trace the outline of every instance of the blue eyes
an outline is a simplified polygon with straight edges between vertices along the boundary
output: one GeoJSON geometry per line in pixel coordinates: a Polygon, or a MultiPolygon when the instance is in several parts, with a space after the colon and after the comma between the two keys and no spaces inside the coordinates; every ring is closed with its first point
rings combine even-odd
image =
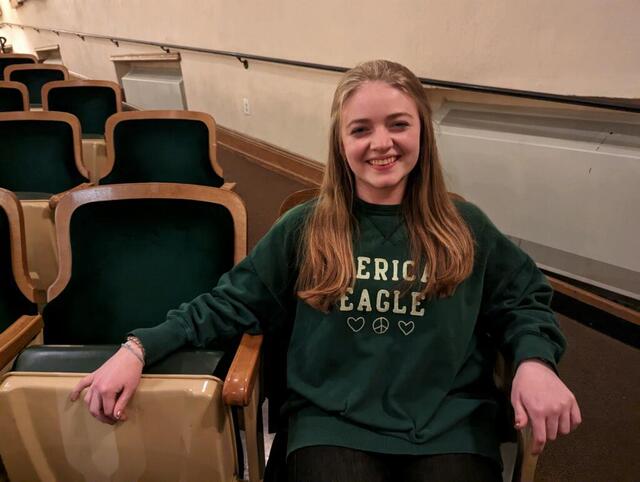
{"type": "MultiPolygon", "coordinates": [[[[388,128],[392,131],[402,131],[410,126],[409,122],[405,121],[398,121],[391,124],[388,128]]],[[[369,132],[370,128],[365,126],[359,126],[352,129],[348,134],[355,136],[363,135],[369,132]]]]}
{"type": "Polygon", "coordinates": [[[351,130],[350,134],[353,135],[364,133],[366,130],[367,129],[363,127],[359,127],[351,130]]]}

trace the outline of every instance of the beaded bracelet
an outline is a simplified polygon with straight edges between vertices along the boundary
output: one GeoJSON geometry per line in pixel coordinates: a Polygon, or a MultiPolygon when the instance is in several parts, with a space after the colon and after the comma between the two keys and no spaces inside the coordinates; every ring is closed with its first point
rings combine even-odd
{"type": "Polygon", "coordinates": [[[146,360],[146,352],[144,347],[142,343],[138,337],[132,335],[128,335],[130,336],[127,336],[127,342],[131,342],[137,346],[142,354],[142,358],[146,360]]]}
{"type": "Polygon", "coordinates": [[[121,347],[123,347],[132,353],[135,357],[139,359],[143,366],[145,365],[144,358],[135,350],[130,346],[129,341],[126,342],[121,344],[121,347]]]}

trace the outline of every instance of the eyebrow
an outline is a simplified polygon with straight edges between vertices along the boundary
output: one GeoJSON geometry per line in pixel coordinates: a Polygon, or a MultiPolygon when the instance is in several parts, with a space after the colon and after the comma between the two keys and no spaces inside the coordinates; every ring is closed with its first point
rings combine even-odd
{"type": "MultiPolygon", "coordinates": [[[[390,115],[385,118],[392,120],[396,118],[405,116],[409,117],[413,117],[410,113],[406,112],[398,112],[390,115]]],[[[350,121],[345,127],[349,127],[353,124],[368,122],[370,120],[367,118],[360,118],[350,121]]]]}

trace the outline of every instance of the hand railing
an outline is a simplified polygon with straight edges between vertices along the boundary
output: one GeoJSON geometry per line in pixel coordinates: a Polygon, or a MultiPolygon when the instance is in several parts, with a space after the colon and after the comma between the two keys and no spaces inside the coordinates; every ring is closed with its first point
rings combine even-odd
{"type": "MultiPolygon", "coordinates": [[[[34,30],[38,33],[42,31],[51,32],[57,35],[70,35],[78,37],[83,41],[87,38],[108,40],[118,47],[123,43],[155,46],[168,53],[172,50],[179,51],[195,52],[236,58],[248,70],[250,60],[317,70],[335,72],[346,72],[350,67],[337,66],[236,52],[158,42],[59,29],[3,22],[0,26],[15,27],[34,30]]],[[[419,77],[422,84],[432,86],[524,98],[614,110],[640,113],[640,106],[627,103],[623,100],[595,99],[524,90],[496,87],[419,77]]]]}

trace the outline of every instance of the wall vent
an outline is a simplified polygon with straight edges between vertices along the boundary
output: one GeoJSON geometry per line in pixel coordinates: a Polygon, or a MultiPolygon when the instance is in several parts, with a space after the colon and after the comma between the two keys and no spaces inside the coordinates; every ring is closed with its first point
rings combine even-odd
{"type": "Polygon", "coordinates": [[[121,56],[112,56],[111,60],[115,63],[117,77],[123,89],[126,103],[136,108],[143,109],[173,109],[180,110],[188,108],[180,64],[180,54],[130,54],[121,56]]]}

